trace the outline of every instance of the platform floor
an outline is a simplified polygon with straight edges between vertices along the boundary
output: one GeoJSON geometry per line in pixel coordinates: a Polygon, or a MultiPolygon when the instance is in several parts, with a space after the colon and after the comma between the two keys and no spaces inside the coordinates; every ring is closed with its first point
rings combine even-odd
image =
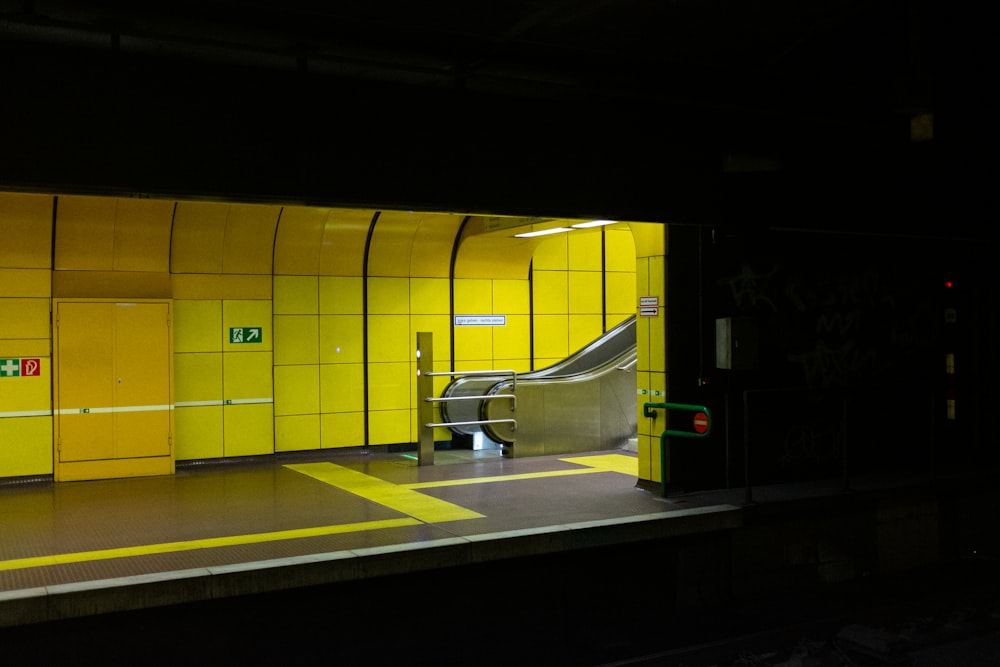
{"type": "MultiPolygon", "coordinates": [[[[495,450],[438,450],[433,465],[419,465],[414,453],[356,449],[270,456],[255,460],[180,465],[174,476],[62,483],[0,483],[0,643],[17,654],[19,664],[53,664],[53,655],[73,659],[87,642],[96,643],[98,656],[131,655],[149,663],[149,646],[157,643],[165,664],[175,664],[191,649],[189,632],[204,638],[197,652],[219,664],[254,664],[254,657],[266,657],[266,664],[316,664],[298,641],[293,655],[284,639],[329,634],[345,664],[383,664],[372,660],[376,648],[396,656],[430,655],[426,664],[467,664],[470,655],[482,664],[509,664],[509,656],[538,658],[537,636],[543,632],[549,653],[531,664],[624,664],[614,656],[645,653],[628,664],[700,664],[689,653],[656,653],[657,648],[680,645],[728,617],[738,632],[752,623],[776,627],[808,616],[804,604],[826,608],[830,601],[756,602],[748,609],[712,610],[708,620],[690,616],[670,619],[671,636],[658,623],[656,583],[627,563],[566,558],[572,553],[638,554],[651,540],[740,527],[784,507],[818,498],[838,502],[854,492],[920,484],[920,476],[894,475],[852,480],[848,490],[841,480],[669,494],[637,483],[638,457],[626,450],[508,459],[495,450]],[[500,565],[528,556],[559,571],[507,571],[500,565]],[[252,627],[283,640],[261,643],[244,634],[252,627]],[[486,589],[474,569],[485,563],[491,572],[486,589]],[[538,589],[534,608],[524,609],[529,589],[538,589]],[[50,632],[59,632],[68,642],[49,644],[50,632]],[[541,598],[554,595],[566,597],[548,606],[541,598]],[[473,607],[484,616],[469,619],[473,607]]],[[[993,590],[976,570],[961,568],[964,590],[993,590]]],[[[1000,651],[1000,635],[993,633],[989,650],[1000,651]]],[[[950,595],[959,588],[940,585],[950,595]]],[[[902,590],[920,590],[908,582],[902,590]]]]}
{"type": "Polygon", "coordinates": [[[414,453],[358,449],[278,456],[259,461],[179,466],[174,476],[58,483],[44,482],[0,485],[0,627],[364,578],[577,548],[736,525],[740,508],[712,495],[671,499],[637,486],[637,456],[625,449],[566,456],[503,458],[498,450],[438,450],[431,465],[419,465],[414,453]]]}

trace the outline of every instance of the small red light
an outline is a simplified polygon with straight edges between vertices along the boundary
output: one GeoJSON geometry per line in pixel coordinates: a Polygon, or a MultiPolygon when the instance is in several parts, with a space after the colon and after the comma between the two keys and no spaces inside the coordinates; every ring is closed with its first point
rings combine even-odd
{"type": "Polygon", "coordinates": [[[951,281],[946,281],[945,284],[946,288],[950,289],[951,288],[953,287],[953,282],[951,281]]]}

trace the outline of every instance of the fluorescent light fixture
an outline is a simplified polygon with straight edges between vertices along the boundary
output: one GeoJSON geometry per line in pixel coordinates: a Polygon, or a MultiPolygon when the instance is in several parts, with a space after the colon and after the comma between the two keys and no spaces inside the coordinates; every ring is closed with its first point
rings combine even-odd
{"type": "Polygon", "coordinates": [[[561,227],[554,228],[536,231],[522,233],[514,235],[515,237],[520,238],[534,237],[559,233],[571,231],[571,228],[561,227]]]}
{"type": "Polygon", "coordinates": [[[590,221],[573,224],[571,228],[579,229],[583,229],[587,228],[603,226],[613,224],[617,221],[611,220],[593,220],[590,221]]]}

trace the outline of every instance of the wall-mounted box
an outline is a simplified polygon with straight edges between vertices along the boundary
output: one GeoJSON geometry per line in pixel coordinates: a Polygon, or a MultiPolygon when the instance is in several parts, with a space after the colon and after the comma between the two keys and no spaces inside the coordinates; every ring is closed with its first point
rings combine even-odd
{"type": "Polygon", "coordinates": [[[735,370],[753,370],[757,368],[759,360],[758,355],[759,342],[757,322],[753,318],[747,317],[716,318],[716,367],[720,369],[735,370]]]}

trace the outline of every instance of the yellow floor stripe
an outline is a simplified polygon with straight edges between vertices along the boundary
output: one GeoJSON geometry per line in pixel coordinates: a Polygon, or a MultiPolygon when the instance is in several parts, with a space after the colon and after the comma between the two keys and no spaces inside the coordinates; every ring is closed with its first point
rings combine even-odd
{"type": "Polygon", "coordinates": [[[0,571],[128,557],[249,544],[300,538],[321,536],[420,524],[413,518],[398,518],[301,529],[184,541],[129,547],[33,557],[0,561],[0,571]]]}
{"type": "Polygon", "coordinates": [[[636,458],[623,455],[613,454],[582,457],[564,458],[559,460],[589,467],[576,469],[507,475],[499,475],[494,477],[474,478],[422,482],[399,485],[409,489],[416,489],[511,481],[604,472],[617,472],[637,477],[638,463],[636,458]]]}
{"type": "Polygon", "coordinates": [[[606,472],[600,469],[574,469],[568,470],[517,474],[480,478],[471,478],[452,480],[444,480],[412,483],[398,485],[409,489],[415,489],[454,486],[532,479],[571,475],[606,472]]]}
{"type": "Polygon", "coordinates": [[[565,458],[559,459],[568,462],[591,467],[603,471],[610,471],[617,472],[633,476],[637,476],[638,472],[638,458],[619,454],[610,454],[608,455],[600,455],[580,457],[565,458]]]}
{"type": "Polygon", "coordinates": [[[416,492],[402,485],[394,484],[330,462],[304,464],[290,464],[286,467],[341,489],[426,522],[441,522],[485,517],[484,515],[451,503],[416,492]]]}

